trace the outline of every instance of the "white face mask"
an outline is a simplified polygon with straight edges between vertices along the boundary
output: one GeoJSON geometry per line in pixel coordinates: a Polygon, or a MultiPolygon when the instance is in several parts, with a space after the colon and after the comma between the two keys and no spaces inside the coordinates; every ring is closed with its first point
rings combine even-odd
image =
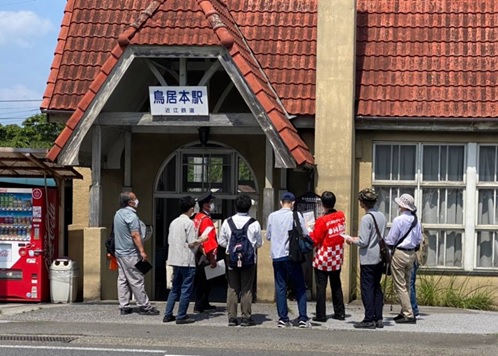
{"type": "Polygon", "coordinates": [[[140,200],[136,199],[132,202],[134,202],[134,207],[137,208],[138,208],[139,202],[139,201],[140,200]]]}
{"type": "Polygon", "coordinates": [[[210,203],[210,211],[214,211],[215,209],[215,204],[214,203],[210,203]]]}

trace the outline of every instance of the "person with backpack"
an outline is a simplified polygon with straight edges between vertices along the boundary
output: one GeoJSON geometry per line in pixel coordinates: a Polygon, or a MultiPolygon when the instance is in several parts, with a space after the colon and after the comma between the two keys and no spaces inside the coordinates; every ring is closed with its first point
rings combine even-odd
{"type": "Polygon", "coordinates": [[[360,281],[361,297],[365,311],[363,320],[354,324],[353,327],[361,329],[370,329],[383,328],[383,310],[384,296],[382,291],[381,282],[383,267],[380,254],[379,239],[383,237],[385,232],[387,223],[386,218],[383,213],[379,212],[375,207],[377,202],[378,196],[373,188],[365,188],[359,192],[358,197],[361,208],[367,213],[361,218],[358,237],[345,236],[346,241],[349,245],[353,244],[359,246],[360,266],[360,281]]]}
{"type": "Polygon", "coordinates": [[[238,322],[237,315],[238,299],[240,295],[241,317],[240,326],[253,326],[255,323],[252,318],[252,302],[253,296],[252,292],[256,273],[257,249],[262,246],[261,226],[258,221],[248,215],[252,203],[251,198],[245,194],[239,194],[235,200],[235,206],[237,213],[223,222],[218,239],[219,246],[226,248],[226,259],[228,285],[227,292],[227,302],[228,326],[237,326],[238,322]]]}
{"type": "Polygon", "coordinates": [[[205,267],[209,266],[214,269],[217,265],[217,247],[218,247],[215,227],[210,214],[215,210],[214,201],[215,197],[212,195],[211,191],[207,191],[198,198],[197,201],[199,208],[199,212],[195,215],[193,220],[197,233],[198,237],[208,237],[206,241],[202,243],[196,254],[196,272],[194,280],[196,299],[194,307],[194,313],[212,312],[216,310],[216,306],[209,303],[209,298],[212,288],[212,281],[206,279],[205,267]]]}
{"type": "Polygon", "coordinates": [[[118,265],[118,270],[117,289],[121,315],[131,314],[130,300],[131,292],[135,296],[136,302],[139,307],[139,314],[144,315],[158,315],[161,313],[150,304],[148,296],[145,290],[144,274],[135,266],[140,260],[147,261],[148,257],[145,251],[142,241],[140,221],[135,210],[138,208],[139,201],[133,192],[125,192],[120,194],[119,200],[121,208],[115,213],[113,223],[115,250],[115,254],[118,265]]]}
{"type": "Polygon", "coordinates": [[[324,215],[317,219],[314,226],[314,230],[310,234],[316,247],[313,260],[313,264],[316,286],[316,314],[312,321],[326,322],[326,291],[328,279],[330,282],[334,314],[332,318],[339,320],[345,320],[345,307],[343,299],[343,294],[340,276],[344,253],[344,238],[340,235],[345,232],[345,216],[342,211],[338,211],[334,208],[336,201],[335,194],[329,191],[324,191],[321,196],[321,201],[325,211],[324,215]]]}
{"type": "Polygon", "coordinates": [[[414,315],[410,299],[410,286],[413,266],[416,260],[416,251],[422,241],[422,230],[416,214],[417,209],[415,205],[414,198],[408,194],[404,194],[394,199],[399,208],[400,214],[394,220],[388,235],[385,240],[388,245],[393,246],[394,250],[391,263],[392,276],[394,284],[394,288],[401,305],[401,313],[393,319],[396,323],[412,324],[416,324],[416,318],[414,315]]]}
{"type": "Polygon", "coordinates": [[[194,224],[190,217],[193,215],[196,202],[191,196],[186,196],[179,199],[179,205],[181,213],[177,218],[172,221],[169,227],[168,242],[169,247],[168,252],[168,264],[173,266],[173,276],[172,287],[168,297],[163,322],[171,322],[176,320],[176,324],[186,324],[193,323],[195,320],[187,315],[187,311],[193,289],[193,284],[195,273],[195,253],[201,243],[206,241],[208,237],[198,238],[196,233],[194,224]],[[173,314],[174,304],[179,299],[179,304],[177,318],[173,314]]]}
{"type": "MultiPolygon", "coordinates": [[[[279,320],[277,325],[280,329],[293,326],[288,316],[287,293],[288,281],[292,281],[294,289],[299,313],[298,320],[298,328],[310,328],[311,326],[307,313],[306,286],[302,266],[302,262],[295,262],[290,259],[289,254],[289,231],[292,231],[294,227],[294,214],[293,212],[295,200],[294,194],[290,192],[283,193],[280,201],[281,209],[271,213],[268,217],[266,237],[271,243],[271,255],[274,272],[275,289],[277,309],[279,320]]],[[[303,234],[308,236],[308,231],[302,214],[298,213],[298,219],[303,234]]]]}

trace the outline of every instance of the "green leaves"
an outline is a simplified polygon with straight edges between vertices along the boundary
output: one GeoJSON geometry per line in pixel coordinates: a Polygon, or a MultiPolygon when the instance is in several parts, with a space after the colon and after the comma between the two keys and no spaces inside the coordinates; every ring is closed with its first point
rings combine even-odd
{"type": "Polygon", "coordinates": [[[22,126],[12,124],[4,126],[0,124],[0,146],[3,147],[26,148],[50,148],[64,126],[63,124],[49,123],[48,124],[46,114],[37,114],[26,119],[22,124],[22,126]]]}

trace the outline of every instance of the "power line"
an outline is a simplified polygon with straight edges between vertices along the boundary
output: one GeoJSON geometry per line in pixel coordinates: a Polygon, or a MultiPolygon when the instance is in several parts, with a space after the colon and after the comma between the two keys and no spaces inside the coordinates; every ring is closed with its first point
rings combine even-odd
{"type": "Polygon", "coordinates": [[[0,100],[0,103],[6,103],[23,102],[40,102],[43,100],[39,99],[23,99],[19,100],[0,100]]]}

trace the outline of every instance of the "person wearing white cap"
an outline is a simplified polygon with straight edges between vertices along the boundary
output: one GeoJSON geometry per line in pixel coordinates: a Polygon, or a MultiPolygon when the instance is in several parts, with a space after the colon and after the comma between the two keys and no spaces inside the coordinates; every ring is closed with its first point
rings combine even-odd
{"type": "Polygon", "coordinates": [[[393,220],[393,223],[388,235],[385,239],[385,243],[393,247],[393,254],[391,266],[394,288],[401,305],[401,313],[393,319],[397,323],[415,324],[416,320],[411,305],[409,293],[412,269],[416,258],[416,252],[417,246],[422,242],[422,230],[416,214],[417,209],[415,205],[414,198],[408,194],[404,194],[394,200],[400,209],[400,215],[393,220]]]}

